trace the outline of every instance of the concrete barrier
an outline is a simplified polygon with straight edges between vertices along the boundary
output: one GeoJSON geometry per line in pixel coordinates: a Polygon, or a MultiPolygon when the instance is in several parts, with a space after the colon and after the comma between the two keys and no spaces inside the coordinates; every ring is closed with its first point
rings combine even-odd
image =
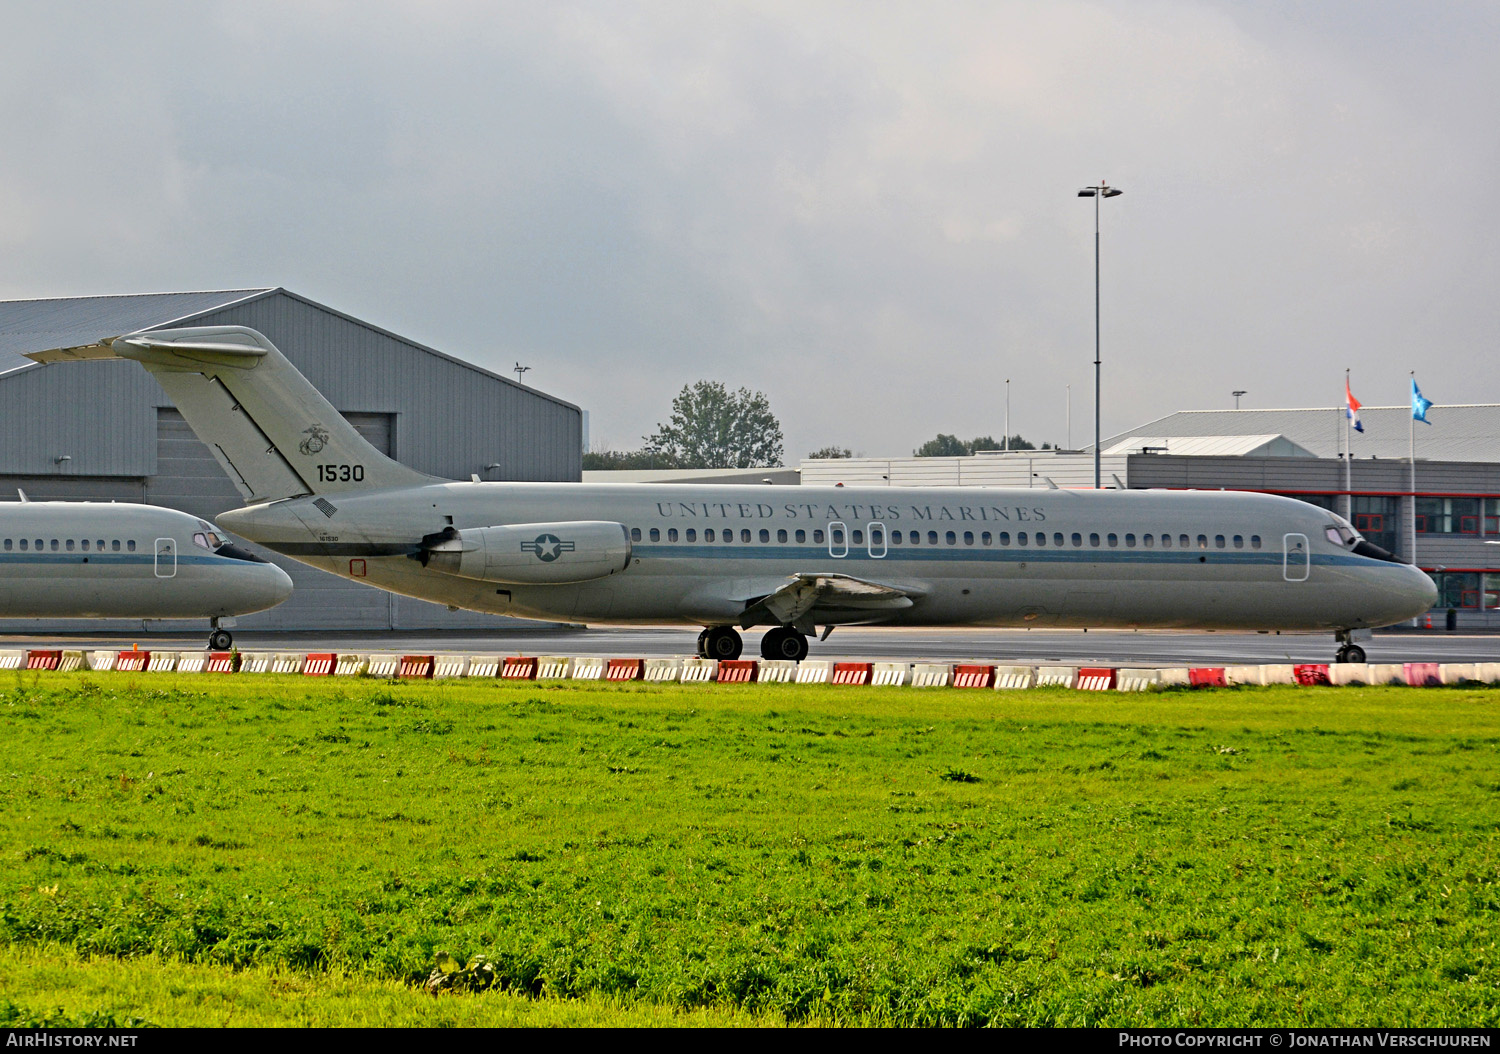
{"type": "Polygon", "coordinates": [[[1297,685],[1294,666],[1290,664],[1268,664],[1261,667],[1262,675],[1262,683],[1266,685],[1297,685]]]}
{"type": "Polygon", "coordinates": [[[271,672],[272,664],[275,657],[273,653],[265,652],[243,652],[241,656],[241,673],[247,673],[262,674],[271,672]]]}
{"type": "Polygon", "coordinates": [[[233,652],[213,652],[208,654],[204,672],[211,673],[231,673],[235,672],[234,660],[235,656],[233,652]]]}
{"type": "Polygon", "coordinates": [[[1028,689],[1034,687],[1036,683],[1036,668],[1031,666],[1003,665],[994,667],[993,688],[998,689],[1028,689]]]}
{"type": "Polygon", "coordinates": [[[80,650],[65,650],[62,655],[57,672],[66,673],[76,671],[84,666],[85,658],[84,652],[80,650]]]}
{"type": "Polygon", "coordinates": [[[1035,685],[1039,687],[1058,687],[1075,688],[1077,681],[1077,668],[1070,666],[1038,666],[1036,670],[1035,685]]]}
{"type": "Polygon", "coordinates": [[[24,668],[26,662],[27,654],[25,650],[5,650],[0,652],[0,670],[14,670],[24,668]]]}
{"type": "Polygon", "coordinates": [[[1481,683],[1477,664],[1466,663],[1464,664],[1440,664],[1438,670],[1441,683],[1445,685],[1470,684],[1476,684],[1481,683]]]}
{"type": "Polygon", "coordinates": [[[204,671],[207,659],[207,653],[194,651],[177,652],[176,673],[200,673],[204,671]]]}
{"type": "Polygon", "coordinates": [[[679,677],[682,683],[705,683],[714,681],[718,671],[718,665],[715,660],[700,658],[691,658],[683,660],[679,677]]]}
{"type": "Polygon", "coordinates": [[[1157,690],[1161,685],[1161,671],[1154,669],[1128,668],[1121,668],[1117,670],[1116,684],[1117,690],[1135,692],[1157,690]]]}
{"type": "Polygon", "coordinates": [[[1500,682],[1500,663],[1487,662],[1476,664],[1477,679],[1482,683],[1493,684],[1500,682]]]}
{"type": "MultiPolygon", "coordinates": [[[[503,662],[508,661],[503,656],[492,655],[471,655],[467,657],[468,661],[464,676],[468,678],[495,678],[500,676],[503,662]]],[[[532,676],[535,670],[533,659],[532,676]]]]}
{"type": "Polygon", "coordinates": [[[1189,682],[1192,687],[1227,687],[1227,682],[1224,668],[1206,667],[1206,668],[1189,668],[1189,682]]]}
{"type": "Polygon", "coordinates": [[[1232,686],[1259,686],[1264,684],[1264,667],[1256,665],[1224,666],[1224,678],[1227,685],[1232,686]]]}
{"type": "Polygon", "coordinates": [[[466,676],[469,663],[467,656],[444,654],[436,657],[432,676],[436,679],[460,678],[466,676]]]}
{"type": "Polygon", "coordinates": [[[606,660],[602,657],[578,657],[573,659],[571,675],[571,679],[588,680],[602,680],[607,670],[606,660]]]}
{"type": "MultiPolygon", "coordinates": [[[[499,672],[500,679],[508,680],[535,680],[541,673],[541,660],[536,657],[515,656],[505,658],[499,672]]],[[[562,673],[554,676],[563,676],[562,673]]]]}
{"type": "Polygon", "coordinates": [[[1328,670],[1328,678],[1330,683],[1336,686],[1365,685],[1371,684],[1369,666],[1365,663],[1337,663],[1331,665],[1328,670]]]}
{"type": "Polygon", "coordinates": [[[912,674],[912,684],[916,687],[936,687],[947,686],[951,679],[952,666],[948,664],[924,663],[926,664],[914,664],[912,674]]]}
{"type": "Polygon", "coordinates": [[[791,660],[763,660],[759,663],[757,675],[760,683],[793,683],[797,674],[798,662],[791,660]]]}
{"type": "Polygon", "coordinates": [[[1404,664],[1368,664],[1369,685],[1406,685],[1405,669],[1404,664]]]}
{"type": "Polygon", "coordinates": [[[1105,691],[1114,689],[1116,683],[1117,671],[1113,668],[1080,668],[1078,674],[1077,688],[1081,690],[1098,691],[1105,691]]]}
{"type": "Polygon", "coordinates": [[[277,653],[272,662],[271,673],[276,674],[301,674],[306,664],[307,656],[301,653],[277,653]]]}
{"type": "Polygon", "coordinates": [[[305,676],[328,676],[332,674],[339,657],[336,653],[308,653],[301,667],[301,674],[305,676]]]}
{"type": "Polygon", "coordinates": [[[716,673],[717,683],[751,683],[756,681],[757,663],[752,660],[720,660],[716,673]]]}
{"type": "Polygon", "coordinates": [[[1158,668],[1158,685],[1162,688],[1190,687],[1192,683],[1189,668],[1183,667],[1158,668]]]}
{"type": "Polygon", "coordinates": [[[832,684],[848,686],[864,686],[869,684],[873,669],[873,664],[860,662],[835,662],[829,680],[832,684]]]}
{"type": "Polygon", "coordinates": [[[61,650],[27,650],[26,655],[26,662],[25,669],[30,670],[55,671],[61,663],[62,655],[61,650]]]}
{"type": "Polygon", "coordinates": [[[436,661],[434,655],[404,655],[401,659],[397,677],[411,679],[430,679],[433,675],[436,661]]]}
{"type": "Polygon", "coordinates": [[[833,667],[833,662],[826,660],[804,660],[799,666],[796,675],[795,683],[801,684],[820,683],[827,683],[831,678],[833,667]]]}
{"type": "Polygon", "coordinates": [[[151,673],[164,672],[171,672],[176,669],[179,657],[178,652],[134,652],[128,660],[123,652],[117,659],[117,669],[132,669],[151,673]],[[137,661],[136,656],[144,657],[137,661]]]}
{"type": "Polygon", "coordinates": [[[395,669],[399,667],[399,657],[391,656],[397,660],[388,671],[375,672],[371,669],[374,656],[356,653],[337,654],[332,672],[334,676],[356,676],[369,672],[372,676],[389,677],[394,676],[395,669]]]}
{"type": "Polygon", "coordinates": [[[680,659],[674,658],[654,658],[645,660],[644,679],[649,682],[664,683],[678,682],[682,669],[682,663],[680,659]]]}
{"type": "Polygon", "coordinates": [[[1330,685],[1329,672],[1330,668],[1328,664],[1295,664],[1293,668],[1297,684],[1305,686],[1330,685]]]}
{"type": "Polygon", "coordinates": [[[608,660],[605,679],[609,681],[630,681],[642,679],[644,671],[644,662],[640,659],[621,659],[617,658],[608,660]]]}
{"type": "Polygon", "coordinates": [[[535,676],[536,680],[565,679],[570,676],[573,661],[570,657],[558,656],[539,656],[537,660],[537,668],[535,676]]]}
{"type": "Polygon", "coordinates": [[[990,688],[994,686],[995,666],[988,664],[954,664],[952,672],[952,686],[956,688],[972,688],[977,689],[990,688]]]}
{"type": "Polygon", "coordinates": [[[1403,667],[1403,677],[1406,685],[1423,687],[1440,685],[1444,682],[1440,679],[1438,663],[1405,663],[1403,667]]]}
{"type": "Polygon", "coordinates": [[[90,669],[96,672],[108,672],[114,669],[117,653],[113,651],[93,651],[89,657],[90,669]]]}
{"type": "Polygon", "coordinates": [[[905,663],[875,663],[871,684],[878,686],[904,686],[910,682],[911,666],[905,663]]]}

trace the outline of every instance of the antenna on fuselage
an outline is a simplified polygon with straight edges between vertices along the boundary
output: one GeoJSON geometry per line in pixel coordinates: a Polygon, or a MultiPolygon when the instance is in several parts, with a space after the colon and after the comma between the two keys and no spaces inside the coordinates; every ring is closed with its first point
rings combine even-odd
{"type": "Polygon", "coordinates": [[[29,503],[30,500],[25,491],[18,487],[17,492],[19,496],[19,501],[23,503],[29,503]]]}

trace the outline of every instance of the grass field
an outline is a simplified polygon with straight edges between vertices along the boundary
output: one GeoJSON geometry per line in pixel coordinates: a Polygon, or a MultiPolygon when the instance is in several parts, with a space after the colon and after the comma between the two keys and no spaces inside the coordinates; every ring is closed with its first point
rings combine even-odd
{"type": "Polygon", "coordinates": [[[434,683],[207,675],[21,674],[0,690],[0,1025],[143,1020],[158,1024],[597,1024],[1500,1025],[1500,693],[1481,689],[1239,689],[1142,695],[774,686],[434,683]],[[492,990],[428,995],[423,988],[439,954],[486,959],[492,990]]]}

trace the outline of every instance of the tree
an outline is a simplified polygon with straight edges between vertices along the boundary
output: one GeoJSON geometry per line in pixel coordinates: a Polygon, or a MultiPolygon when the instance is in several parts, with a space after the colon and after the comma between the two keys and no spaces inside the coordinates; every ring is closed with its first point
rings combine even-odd
{"type": "Polygon", "coordinates": [[[582,469],[586,471],[607,470],[671,469],[682,467],[666,456],[645,451],[624,451],[605,450],[585,452],[582,456],[582,469]]]}
{"type": "MultiPolygon", "coordinates": [[[[939,433],[935,439],[928,441],[914,451],[914,455],[919,457],[966,456],[981,451],[1006,449],[1005,445],[991,436],[982,436],[966,442],[953,435],[939,433]]],[[[1029,450],[1036,449],[1034,445],[1018,434],[1010,437],[1008,446],[1009,450],[1029,450]]]]}
{"type": "Polygon", "coordinates": [[[771,413],[766,395],[741,388],[731,394],[721,382],[700,381],[684,387],[673,401],[671,423],[659,425],[656,433],[645,438],[645,453],[664,456],[684,468],[744,468],[781,466],[783,439],[777,418],[771,413]]]}
{"type": "Polygon", "coordinates": [[[848,459],[853,456],[850,449],[833,446],[828,446],[812,452],[807,455],[809,459],[848,459]]]}

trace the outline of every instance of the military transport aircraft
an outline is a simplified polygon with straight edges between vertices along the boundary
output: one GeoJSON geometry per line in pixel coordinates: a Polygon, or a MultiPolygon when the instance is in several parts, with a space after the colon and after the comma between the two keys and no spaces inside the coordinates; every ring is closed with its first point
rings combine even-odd
{"type": "Polygon", "coordinates": [[[1436,601],[1429,577],[1368,543],[1342,518],[1294,499],[1252,493],[941,488],[865,488],[620,484],[455,482],[430,477],[387,458],[365,441],[264,335],[233,325],[138,332],[28,356],[41,363],[105,357],[135,359],[152,373],[240,490],[248,505],[218,517],[224,528],[313,566],[403,595],[474,610],[544,619],[701,625],[700,655],[733,659],[742,651],[739,630],[765,626],[760,653],[769,658],[803,659],[810,633],[853,624],[1116,627],[1329,631],[1341,641],[1340,660],[1364,658],[1352,635],[1416,616],[1436,601]]]}
{"type": "Polygon", "coordinates": [[[292,581],[283,570],[227,541],[212,524],[180,511],[140,504],[23,500],[0,503],[0,617],[173,619],[208,618],[211,622],[210,647],[221,650],[231,646],[233,616],[271,608],[292,594],[292,581]]]}

